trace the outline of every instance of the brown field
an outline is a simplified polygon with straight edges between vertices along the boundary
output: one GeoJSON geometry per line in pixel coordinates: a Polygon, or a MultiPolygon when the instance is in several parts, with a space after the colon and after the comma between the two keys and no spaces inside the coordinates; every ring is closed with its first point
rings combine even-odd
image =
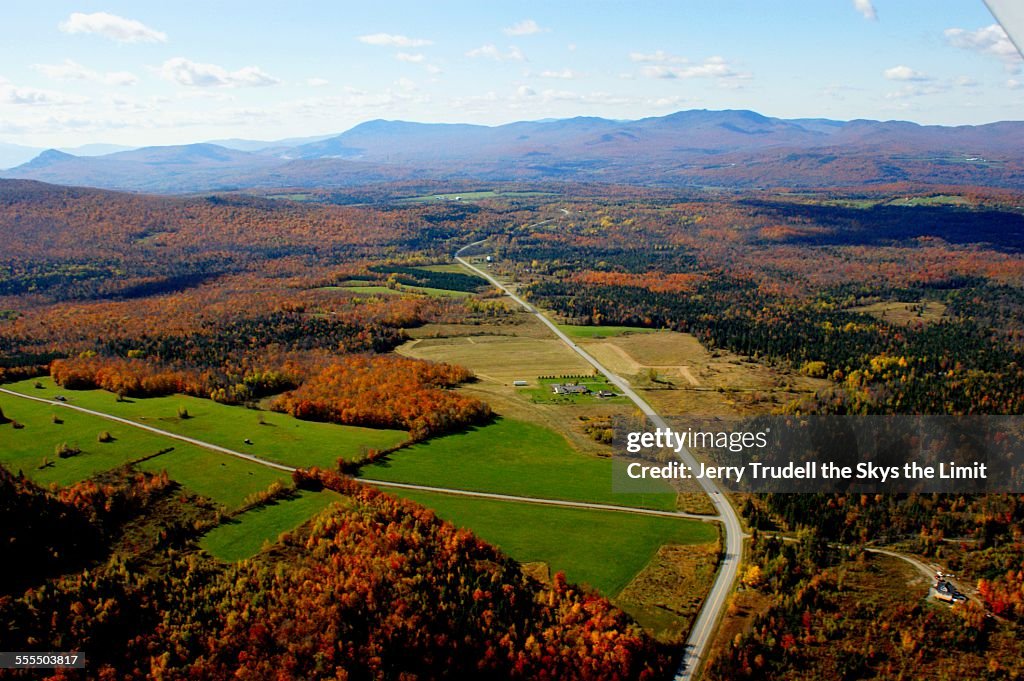
{"type": "Polygon", "coordinates": [[[517,314],[507,320],[463,324],[439,323],[433,323],[406,330],[407,335],[413,339],[424,339],[449,338],[471,336],[503,336],[537,338],[552,338],[550,332],[542,325],[529,323],[529,315],[517,314]]]}
{"type": "Polygon", "coordinates": [[[460,336],[445,338],[430,338],[413,340],[400,347],[397,351],[404,355],[456,364],[469,368],[482,380],[511,385],[517,379],[534,381],[538,376],[557,375],[587,375],[593,372],[592,367],[559,340],[552,337],[548,339],[517,336],[460,336]]]}
{"type": "Polygon", "coordinates": [[[719,544],[716,542],[694,546],[664,545],[641,572],[627,585],[615,600],[615,604],[631,613],[636,620],[662,641],[673,642],[681,640],[686,634],[702,603],[713,580],[719,544]]]}
{"type": "Polygon", "coordinates": [[[918,324],[927,324],[939,321],[946,311],[946,304],[935,301],[919,301],[915,302],[883,302],[851,308],[848,311],[869,314],[890,323],[906,326],[912,326],[918,324]]]}
{"type": "Polygon", "coordinates": [[[545,584],[551,584],[550,566],[546,562],[540,561],[520,563],[520,568],[525,575],[538,581],[545,584]]]}
{"type": "Polygon", "coordinates": [[[709,352],[690,334],[665,331],[651,334],[633,334],[604,339],[578,341],[611,370],[621,375],[642,391],[655,408],[667,414],[723,415],[761,413],[773,410],[805,393],[814,391],[827,385],[826,381],[772,368],[724,351],[709,352]]]}
{"type": "Polygon", "coordinates": [[[533,404],[527,395],[512,385],[514,380],[526,380],[535,388],[538,376],[589,374],[594,370],[553,335],[530,314],[520,314],[513,318],[515,323],[483,325],[431,324],[417,330],[418,336],[397,349],[398,353],[406,356],[461,365],[470,369],[478,376],[476,382],[460,387],[460,391],[487,402],[497,414],[535,423],[560,433],[578,450],[604,456],[610,455],[610,446],[596,443],[584,430],[583,417],[605,417],[631,411],[630,405],[601,403],[572,405],[533,404]]]}

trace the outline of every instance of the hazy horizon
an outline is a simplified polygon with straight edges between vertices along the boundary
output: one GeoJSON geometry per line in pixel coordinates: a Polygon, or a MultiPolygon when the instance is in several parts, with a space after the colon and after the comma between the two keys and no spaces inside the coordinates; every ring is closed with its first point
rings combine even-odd
{"type": "Polygon", "coordinates": [[[698,0],[684,4],[603,2],[525,3],[485,7],[459,0],[434,8],[404,1],[383,7],[312,2],[283,15],[271,2],[180,3],[162,7],[115,0],[98,9],[67,1],[7,7],[0,45],[0,142],[43,148],[63,148],[98,142],[134,146],[167,145],[228,138],[271,140],[338,133],[373,118],[496,125],[515,121],[592,115],[621,120],[657,116],[688,109],[750,109],[771,117],[894,120],[947,125],[974,124],[1016,119],[1024,108],[1023,61],[983,3],[859,0],[830,3],[799,0],[769,9],[753,0],[724,4],[698,0]]]}

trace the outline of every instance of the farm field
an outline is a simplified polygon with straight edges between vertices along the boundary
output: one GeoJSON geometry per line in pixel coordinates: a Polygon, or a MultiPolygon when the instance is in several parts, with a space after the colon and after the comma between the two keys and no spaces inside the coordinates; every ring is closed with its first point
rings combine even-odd
{"type": "Polygon", "coordinates": [[[142,459],[136,467],[151,472],[166,470],[171,478],[195,492],[208,497],[230,509],[238,507],[248,495],[266,488],[275,480],[291,484],[286,473],[227,455],[214,453],[195,446],[94,416],[10,396],[0,396],[0,405],[6,415],[24,425],[23,429],[13,429],[10,424],[2,425],[3,444],[0,448],[0,461],[14,473],[20,471],[40,485],[47,486],[52,483],[64,486],[83,480],[97,473],[142,459]],[[54,452],[63,442],[82,451],[70,458],[59,458],[54,452]],[[105,430],[113,436],[112,442],[100,443],[96,437],[105,430]],[[51,465],[39,468],[45,457],[51,465]],[[52,423],[55,413],[63,423],[52,423]]]}
{"type": "Polygon", "coordinates": [[[519,496],[582,501],[675,511],[676,496],[666,483],[664,494],[632,494],[614,493],[611,488],[611,460],[577,452],[556,432],[531,423],[503,417],[492,424],[441,437],[400,450],[381,462],[363,468],[360,473],[364,478],[467,490],[502,493],[519,496]]]}
{"type": "Polygon", "coordinates": [[[617,389],[613,385],[598,377],[592,378],[545,378],[529,382],[538,387],[521,389],[524,394],[530,395],[532,402],[546,404],[592,404],[596,403],[629,404],[629,399],[623,396],[598,397],[597,392],[606,392],[615,393],[617,389]],[[585,386],[589,392],[582,394],[556,394],[553,389],[555,384],[585,386]]]}
{"type": "Polygon", "coordinates": [[[587,339],[590,338],[600,338],[615,337],[630,334],[639,334],[658,333],[659,330],[639,327],[615,326],[590,326],[567,324],[557,324],[558,328],[571,337],[587,339]]]}
{"type": "Polygon", "coordinates": [[[825,387],[828,381],[779,370],[725,351],[707,351],[693,335],[670,331],[660,331],[656,333],[623,335],[602,339],[581,339],[580,344],[610,370],[629,380],[660,413],[705,415],[746,414],[780,406],[803,394],[825,387]]]}
{"type": "Polygon", "coordinates": [[[935,301],[922,301],[910,302],[890,301],[849,308],[851,312],[862,312],[891,323],[907,326],[934,323],[940,320],[946,312],[946,304],[935,301]]]}
{"type": "Polygon", "coordinates": [[[352,285],[347,281],[338,286],[322,287],[322,290],[331,290],[346,291],[354,293],[389,295],[417,294],[438,297],[467,297],[473,294],[469,292],[401,284],[396,288],[390,288],[386,286],[363,283],[352,285]]]}
{"type": "Polygon", "coordinates": [[[241,507],[249,495],[264,490],[275,481],[287,486],[291,486],[291,479],[288,473],[224,454],[220,454],[196,447],[178,446],[183,443],[171,441],[174,449],[155,458],[148,459],[137,464],[137,468],[154,473],[166,470],[169,477],[200,495],[211,498],[231,510],[241,507]]]}
{"type": "Polygon", "coordinates": [[[398,348],[399,354],[417,358],[448,362],[469,368],[480,378],[510,385],[515,380],[531,380],[539,376],[591,374],[593,368],[555,337],[535,338],[519,336],[461,336],[463,337],[417,339],[409,342],[398,348]]]}
{"type": "Polygon", "coordinates": [[[452,201],[472,202],[490,199],[509,198],[534,198],[557,195],[553,192],[523,191],[480,190],[461,193],[452,193],[432,194],[398,199],[395,203],[422,203],[452,201]]]}
{"type": "Polygon", "coordinates": [[[607,596],[615,596],[645,567],[661,546],[668,544],[703,544],[717,540],[718,532],[713,525],[699,521],[643,516],[617,512],[557,508],[520,503],[476,499],[402,489],[398,494],[431,508],[442,518],[469,529],[482,538],[500,547],[504,552],[521,563],[545,562],[552,572],[564,571],[569,581],[591,585],[607,596]]]}
{"type": "MultiPolygon", "coordinates": [[[[363,448],[385,449],[405,441],[408,436],[404,431],[365,428],[299,420],[285,414],[222,404],[209,400],[180,395],[140,399],[131,398],[119,403],[113,394],[102,390],[70,391],[56,386],[50,378],[41,378],[5,385],[7,389],[29,395],[52,399],[55,394],[64,395],[71,404],[132,420],[175,433],[296,467],[334,467],[338,458],[353,458],[358,456],[363,448]],[[187,410],[189,418],[183,419],[178,416],[179,407],[187,410]],[[44,386],[41,390],[33,387],[37,380],[44,386]]],[[[40,405],[45,409],[67,412],[72,411],[40,405]]]]}
{"type": "Polygon", "coordinates": [[[294,529],[333,503],[344,503],[346,498],[330,490],[313,491],[299,490],[292,496],[242,513],[221,524],[202,537],[199,545],[212,555],[226,562],[232,562],[252,557],[262,550],[265,543],[275,543],[281,534],[294,529]]]}

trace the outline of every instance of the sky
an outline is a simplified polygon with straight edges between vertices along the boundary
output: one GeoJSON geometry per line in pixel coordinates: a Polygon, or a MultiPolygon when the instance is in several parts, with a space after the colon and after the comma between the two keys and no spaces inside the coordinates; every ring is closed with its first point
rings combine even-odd
{"type": "Polygon", "coordinates": [[[155,145],[233,138],[268,140],[338,133],[369,119],[492,124],[585,115],[630,120],[688,109],[748,109],[783,118],[895,119],[956,126],[1024,118],[1024,63],[981,0],[581,0],[493,2],[447,0],[390,2],[219,0],[164,2],[8,1],[0,11],[0,141],[38,147],[68,147],[91,143],[155,145]]]}

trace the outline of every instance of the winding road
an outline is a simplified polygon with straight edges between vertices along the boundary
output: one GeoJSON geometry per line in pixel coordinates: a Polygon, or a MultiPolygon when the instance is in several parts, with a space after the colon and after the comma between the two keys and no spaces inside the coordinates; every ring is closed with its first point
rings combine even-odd
{"type": "MultiPolygon", "coordinates": [[[[676,681],[689,681],[693,678],[706,654],[718,621],[726,606],[728,597],[737,578],[743,547],[743,533],[738,516],[714,480],[702,477],[699,482],[712,501],[718,513],[717,519],[723,523],[725,550],[716,579],[692,627],[680,665],[675,677],[676,681]]],[[[623,379],[610,371],[578,345],[541,312],[487,272],[469,262],[462,254],[487,240],[483,239],[462,247],[455,253],[455,260],[496,286],[529,313],[533,314],[557,337],[604,376],[636,405],[656,428],[668,428],[666,421],[623,379]]],[[[683,463],[695,468],[699,464],[688,450],[684,449],[677,454],[683,463]]]]}

